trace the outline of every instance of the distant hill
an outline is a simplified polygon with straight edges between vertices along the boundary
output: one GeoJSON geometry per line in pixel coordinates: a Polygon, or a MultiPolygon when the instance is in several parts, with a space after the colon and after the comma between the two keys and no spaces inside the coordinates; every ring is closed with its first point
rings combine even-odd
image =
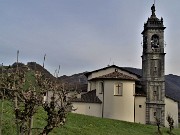
{"type": "MultiPolygon", "coordinates": [[[[52,79],[56,79],[49,71],[44,68],[39,64],[35,62],[28,62],[26,66],[24,63],[19,63],[17,64],[16,62],[11,65],[7,66],[3,66],[4,70],[2,71],[7,72],[8,72],[8,69],[11,69],[15,71],[17,67],[17,65],[20,70],[22,70],[20,69],[26,70],[25,67],[27,67],[31,70],[38,71],[44,74],[45,74],[46,77],[52,79]]],[[[0,70],[2,70],[2,66],[0,66],[0,70]]],[[[1,75],[1,71],[0,73],[1,75]]]]}
{"type": "MultiPolygon", "coordinates": [[[[59,83],[64,84],[66,89],[71,90],[71,91],[75,90],[79,92],[83,91],[83,92],[87,91],[87,79],[85,75],[84,74],[88,72],[82,72],[84,73],[80,73],[69,76],[64,75],[60,77],[58,77],[59,83]]],[[[171,74],[167,75],[165,75],[165,81],[166,95],[180,102],[180,76],[171,74]]],[[[45,74],[45,76],[52,79],[56,79],[49,71],[44,68],[39,64],[35,62],[28,62],[27,65],[31,70],[34,70],[39,71],[45,74]]],[[[139,76],[142,76],[142,70],[137,68],[127,67],[121,67],[128,71],[134,73],[139,76]]],[[[19,68],[25,65],[26,64],[20,63],[18,63],[18,65],[19,68]]],[[[17,62],[16,64],[15,62],[13,65],[12,63],[12,67],[16,67],[17,62]]],[[[8,68],[8,66],[5,67],[8,68]]]]}
{"type": "MultiPolygon", "coordinates": [[[[27,70],[23,67],[27,66],[30,70],[37,71],[43,73],[46,77],[52,79],[50,80],[55,80],[57,81],[64,86],[65,89],[71,91],[78,91],[76,92],[86,91],[87,89],[87,80],[85,76],[84,75],[85,71],[84,73],[75,74],[71,76],[67,76],[65,75],[58,78],[54,77],[51,73],[39,64],[35,62],[28,62],[26,66],[24,63],[19,63],[17,64],[16,62],[11,65],[7,66],[3,66],[4,69],[12,68],[15,71],[18,65],[19,70],[27,70]]],[[[0,66],[0,71],[2,68],[2,66],[0,66]]],[[[1,71],[0,73],[1,75],[1,71]]]]}
{"type": "MultiPolygon", "coordinates": [[[[166,95],[167,95],[179,101],[179,104],[180,102],[180,76],[175,75],[171,74],[165,76],[165,81],[166,95]]],[[[179,105],[180,108],[180,104],[179,105]]]]}
{"type": "Polygon", "coordinates": [[[39,64],[35,62],[28,62],[27,65],[31,70],[42,72],[44,74],[45,74],[46,77],[51,79],[55,79],[55,77],[47,70],[39,64]]]}
{"type": "Polygon", "coordinates": [[[68,84],[68,86],[72,89],[70,90],[74,90],[78,92],[86,92],[87,90],[87,79],[84,74],[87,72],[83,72],[83,73],[76,74],[69,76],[64,75],[60,77],[58,77],[59,81],[62,83],[68,84]]]}
{"type": "Polygon", "coordinates": [[[84,74],[87,72],[83,72],[83,73],[76,74],[69,76],[64,75],[58,78],[59,80],[63,82],[73,83],[77,84],[75,83],[86,84],[87,84],[87,79],[84,74]]]}
{"type": "MultiPolygon", "coordinates": [[[[71,76],[62,75],[64,76],[62,76],[57,78],[59,83],[63,84],[65,89],[69,90],[70,91],[78,91],[76,92],[86,91],[87,89],[87,80],[85,76],[84,75],[85,71],[84,73],[75,74],[71,76]]],[[[31,70],[34,70],[39,71],[45,74],[45,76],[52,79],[56,79],[51,73],[40,65],[35,62],[28,62],[27,65],[31,70]]]]}
{"type": "Polygon", "coordinates": [[[64,88],[70,91],[78,91],[76,92],[86,91],[87,89],[87,80],[85,76],[84,75],[85,71],[84,73],[75,74],[71,76],[68,76],[64,75],[60,77],[56,78],[47,70],[44,68],[39,64],[35,62],[28,62],[27,65],[31,70],[34,70],[42,72],[44,74],[45,74],[46,77],[52,79],[57,79],[60,84],[64,85],[64,88]]]}

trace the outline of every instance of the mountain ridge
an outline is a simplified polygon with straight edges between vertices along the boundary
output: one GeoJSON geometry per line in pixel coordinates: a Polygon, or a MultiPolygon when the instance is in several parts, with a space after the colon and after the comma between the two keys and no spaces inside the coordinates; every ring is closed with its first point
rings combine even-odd
{"type": "MultiPolygon", "coordinates": [[[[166,96],[167,96],[180,102],[180,76],[171,74],[167,75],[165,75],[165,80],[166,96]]],[[[80,81],[79,80],[78,84],[81,84],[83,81],[83,84],[86,84],[87,83],[87,79],[85,75],[83,74],[88,72],[84,72],[82,73],[76,74],[69,76],[62,76],[57,79],[60,79],[62,81],[76,84],[77,82],[77,79],[83,80],[82,82],[80,81]]],[[[142,76],[142,69],[130,67],[121,67],[124,69],[139,76],[142,76]]]]}
{"type": "MultiPolygon", "coordinates": [[[[68,89],[71,91],[76,91],[80,93],[81,92],[86,92],[87,90],[87,79],[85,75],[83,74],[87,73],[87,71],[85,72],[74,74],[70,76],[68,76],[64,75],[57,78],[53,76],[50,72],[39,64],[35,62],[28,62],[27,65],[31,70],[34,70],[42,72],[46,75],[45,76],[51,79],[58,79],[59,83],[64,84],[66,84],[66,89],[68,89]]],[[[180,76],[171,74],[167,75],[165,75],[165,86],[166,94],[167,96],[176,100],[180,102],[180,76]]],[[[139,76],[142,76],[142,69],[130,67],[120,67],[126,70],[139,76]]],[[[18,66],[20,67],[24,65],[26,65],[22,63],[18,63],[18,66]]],[[[16,67],[17,62],[16,64],[15,62],[13,65],[12,63],[12,67],[16,67]]],[[[180,109],[180,104],[179,107],[180,109]]]]}

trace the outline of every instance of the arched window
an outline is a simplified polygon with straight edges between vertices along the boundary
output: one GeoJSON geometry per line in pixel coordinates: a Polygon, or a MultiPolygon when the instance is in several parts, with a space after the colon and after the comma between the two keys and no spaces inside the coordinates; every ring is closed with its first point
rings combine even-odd
{"type": "Polygon", "coordinates": [[[159,48],[159,36],[155,34],[155,36],[154,34],[151,38],[151,47],[152,49],[157,48],[159,48]]]}
{"type": "Polygon", "coordinates": [[[100,82],[99,83],[99,94],[102,94],[104,91],[104,82],[102,81],[100,82]]]}

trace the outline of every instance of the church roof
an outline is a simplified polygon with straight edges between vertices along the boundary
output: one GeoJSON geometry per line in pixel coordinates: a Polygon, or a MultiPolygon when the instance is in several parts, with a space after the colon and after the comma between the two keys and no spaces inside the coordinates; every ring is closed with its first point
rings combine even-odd
{"type": "Polygon", "coordinates": [[[137,77],[141,77],[142,76],[138,73],[133,72],[130,70],[128,69],[130,68],[115,66],[117,65],[112,65],[110,66],[109,66],[96,70],[90,72],[86,72],[84,75],[87,77],[91,74],[95,72],[102,71],[100,70],[105,70],[109,68],[115,68],[125,71],[129,73],[137,76],[137,77]]]}
{"type": "Polygon", "coordinates": [[[127,80],[131,80],[135,81],[139,80],[139,79],[129,76],[117,71],[104,75],[94,78],[92,79],[118,79],[127,80]]]}
{"type": "Polygon", "coordinates": [[[102,103],[102,102],[96,95],[96,90],[91,90],[93,91],[89,91],[86,93],[81,95],[81,98],[76,98],[71,101],[73,102],[78,102],[91,103],[102,103]]]}

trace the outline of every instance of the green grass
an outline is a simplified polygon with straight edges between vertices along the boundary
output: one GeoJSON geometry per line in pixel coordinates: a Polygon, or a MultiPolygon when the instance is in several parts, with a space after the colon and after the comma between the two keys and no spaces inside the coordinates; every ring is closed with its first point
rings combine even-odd
{"type": "MultiPolygon", "coordinates": [[[[100,118],[87,116],[83,115],[73,114],[69,114],[67,123],[63,128],[54,130],[55,134],[51,134],[54,135],[56,135],[56,133],[60,132],[64,135],[157,135],[157,129],[155,126],[145,125],[134,123],[124,122],[116,120],[106,119],[102,119],[100,118]]],[[[176,129],[172,132],[176,135],[180,135],[180,129],[176,129]]],[[[162,128],[163,135],[167,135],[168,128],[162,128]]]]}
{"type": "MultiPolygon", "coordinates": [[[[155,126],[145,125],[134,123],[125,122],[116,120],[107,119],[103,119],[89,116],[81,115],[70,113],[67,117],[67,122],[65,126],[59,128],[55,128],[52,133],[49,134],[52,135],[157,135],[157,127],[155,126]]],[[[4,108],[3,131],[3,135],[15,135],[16,131],[15,128],[13,111],[12,110],[12,104],[9,102],[5,101],[4,104],[4,108]]],[[[46,117],[46,113],[42,110],[44,109],[39,109],[35,116],[34,117],[34,128],[42,128],[46,123],[45,121],[46,117]]],[[[168,135],[167,131],[170,129],[166,128],[161,128],[163,135],[168,135]]],[[[180,129],[174,129],[173,131],[174,135],[180,135],[180,129]]],[[[36,135],[37,133],[40,129],[34,129],[34,133],[32,134],[36,135]]],[[[1,101],[0,103],[0,109],[1,107],[1,101]]]]}
{"type": "MultiPolygon", "coordinates": [[[[4,105],[3,109],[4,107],[3,112],[2,126],[3,124],[2,129],[2,135],[11,135],[9,134],[15,133],[15,126],[16,126],[14,122],[15,120],[15,119],[12,109],[13,106],[12,105],[10,102],[5,101],[3,107],[4,105]]],[[[0,114],[2,111],[2,102],[0,102],[0,114]]]]}

